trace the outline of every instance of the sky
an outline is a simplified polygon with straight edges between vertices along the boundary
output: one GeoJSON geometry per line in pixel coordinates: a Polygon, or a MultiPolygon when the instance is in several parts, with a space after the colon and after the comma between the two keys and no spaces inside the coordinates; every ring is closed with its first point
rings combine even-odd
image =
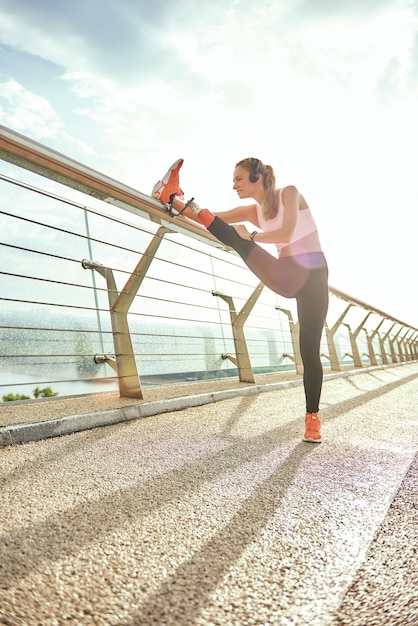
{"type": "Polygon", "coordinates": [[[65,3],[54,0],[0,0],[0,123],[144,193],[150,193],[155,182],[178,157],[185,158],[180,181],[187,198],[193,195],[198,203],[219,212],[241,204],[232,187],[233,165],[243,158],[253,156],[274,167],[278,187],[295,184],[311,205],[329,265],[330,285],[418,328],[417,256],[418,36],[418,0],[117,0],[74,0],[65,3]]]}

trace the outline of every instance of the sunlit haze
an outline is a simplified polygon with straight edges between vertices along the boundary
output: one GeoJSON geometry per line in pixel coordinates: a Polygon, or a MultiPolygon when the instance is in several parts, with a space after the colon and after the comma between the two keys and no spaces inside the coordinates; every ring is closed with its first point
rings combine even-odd
{"type": "Polygon", "coordinates": [[[418,191],[417,187],[418,5],[416,0],[161,0],[73,0],[67,3],[49,0],[0,1],[0,123],[146,193],[174,160],[185,158],[180,181],[187,197],[194,196],[200,205],[221,211],[240,203],[231,185],[235,162],[252,155],[274,167],[278,185],[296,184],[311,205],[330,267],[331,285],[412,325],[418,326],[416,274],[418,191]]]}

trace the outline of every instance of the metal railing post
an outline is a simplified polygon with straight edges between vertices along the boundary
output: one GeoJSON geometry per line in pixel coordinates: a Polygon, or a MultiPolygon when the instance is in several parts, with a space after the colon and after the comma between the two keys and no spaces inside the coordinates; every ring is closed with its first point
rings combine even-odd
{"type": "Polygon", "coordinates": [[[245,382],[254,383],[255,381],[249,355],[243,327],[257,300],[264,287],[264,283],[260,282],[239,313],[237,313],[232,297],[217,291],[213,290],[211,295],[219,297],[228,304],[231,322],[236,357],[235,359],[229,355],[225,354],[222,355],[223,360],[227,358],[233,362],[237,366],[240,382],[245,382]]]}
{"type": "Polygon", "coordinates": [[[93,261],[86,259],[82,261],[83,268],[95,270],[105,278],[107,286],[108,297],[115,354],[115,363],[108,355],[95,355],[96,362],[106,362],[117,372],[120,397],[143,398],[140,381],[137,369],[130,332],[127,318],[130,307],[164,236],[170,229],[166,227],[160,227],[153,238],[122,290],[118,292],[113,272],[111,269],[93,261]]]}
{"type": "Polygon", "coordinates": [[[393,343],[390,337],[390,334],[395,326],[396,326],[396,322],[394,322],[387,332],[386,332],[381,341],[384,347],[384,351],[386,355],[390,354],[393,363],[397,362],[397,358],[394,349],[393,343]],[[386,350],[385,343],[387,340],[389,343],[390,353],[386,353],[386,350]]]}
{"type": "Polygon", "coordinates": [[[402,324],[400,328],[394,337],[393,342],[394,346],[396,341],[396,343],[398,352],[397,351],[397,355],[399,358],[400,362],[404,362],[405,358],[402,352],[401,342],[399,338],[401,331],[406,327],[402,324]]]}
{"type": "MultiPolygon", "coordinates": [[[[376,353],[374,348],[373,341],[383,323],[384,323],[385,319],[382,319],[376,328],[372,332],[370,335],[367,333],[366,329],[365,329],[367,340],[370,360],[372,365],[377,365],[378,363],[377,362],[376,353]]],[[[382,360],[383,362],[383,355],[381,355],[382,360]]]]}
{"type": "Polygon", "coordinates": [[[418,359],[418,331],[416,331],[413,336],[411,340],[411,344],[412,348],[413,359],[418,359]]]}
{"type": "Polygon", "coordinates": [[[276,310],[283,312],[288,318],[294,354],[294,358],[293,360],[290,354],[282,355],[295,361],[296,371],[299,374],[303,374],[303,365],[300,352],[299,343],[299,322],[294,322],[292,314],[290,310],[287,310],[279,306],[275,306],[276,310]]]}
{"type": "Polygon", "coordinates": [[[389,362],[387,356],[386,348],[385,343],[386,339],[386,335],[382,336],[379,331],[379,329],[383,322],[387,321],[387,318],[383,318],[382,322],[376,330],[376,333],[378,338],[380,349],[380,355],[382,359],[382,363],[384,364],[388,364],[389,362]]]}
{"type": "Polygon", "coordinates": [[[410,361],[412,360],[412,356],[409,341],[412,336],[408,337],[409,334],[414,332],[412,328],[408,328],[408,329],[405,334],[401,340],[403,347],[406,361],[410,361]]]}
{"type": "Polygon", "coordinates": [[[361,331],[364,330],[364,324],[373,312],[369,311],[362,321],[353,332],[350,331],[350,338],[353,354],[354,365],[358,367],[363,367],[363,365],[359,352],[357,343],[357,339],[361,331]]]}
{"type": "Polygon", "coordinates": [[[341,325],[348,312],[352,306],[352,304],[349,304],[331,328],[328,328],[327,323],[325,326],[325,331],[327,339],[330,354],[329,357],[332,370],[339,371],[341,370],[341,364],[340,364],[335,344],[334,338],[337,331],[341,325]]]}
{"type": "Polygon", "coordinates": [[[418,358],[418,331],[415,331],[411,337],[410,342],[411,351],[412,359],[415,360],[418,358]]]}

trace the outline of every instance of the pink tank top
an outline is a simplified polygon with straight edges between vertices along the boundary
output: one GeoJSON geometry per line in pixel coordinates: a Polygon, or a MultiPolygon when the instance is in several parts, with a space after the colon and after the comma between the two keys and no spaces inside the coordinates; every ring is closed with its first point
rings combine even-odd
{"type": "MultiPolygon", "coordinates": [[[[318,230],[311,212],[310,208],[306,208],[298,211],[298,220],[290,242],[274,244],[279,251],[283,248],[299,240],[318,230]]],[[[266,219],[259,204],[256,205],[257,209],[257,216],[260,227],[264,232],[268,232],[282,228],[284,215],[284,206],[282,198],[283,189],[280,189],[279,194],[279,209],[277,215],[271,219],[266,219]]]]}

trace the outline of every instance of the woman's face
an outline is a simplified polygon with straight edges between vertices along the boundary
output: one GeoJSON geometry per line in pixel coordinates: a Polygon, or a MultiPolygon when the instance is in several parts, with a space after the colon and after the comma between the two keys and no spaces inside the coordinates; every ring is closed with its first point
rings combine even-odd
{"type": "Polygon", "coordinates": [[[254,184],[249,179],[250,172],[245,168],[241,166],[237,166],[234,171],[233,180],[233,188],[237,193],[240,198],[251,198],[254,191],[254,184]]]}

